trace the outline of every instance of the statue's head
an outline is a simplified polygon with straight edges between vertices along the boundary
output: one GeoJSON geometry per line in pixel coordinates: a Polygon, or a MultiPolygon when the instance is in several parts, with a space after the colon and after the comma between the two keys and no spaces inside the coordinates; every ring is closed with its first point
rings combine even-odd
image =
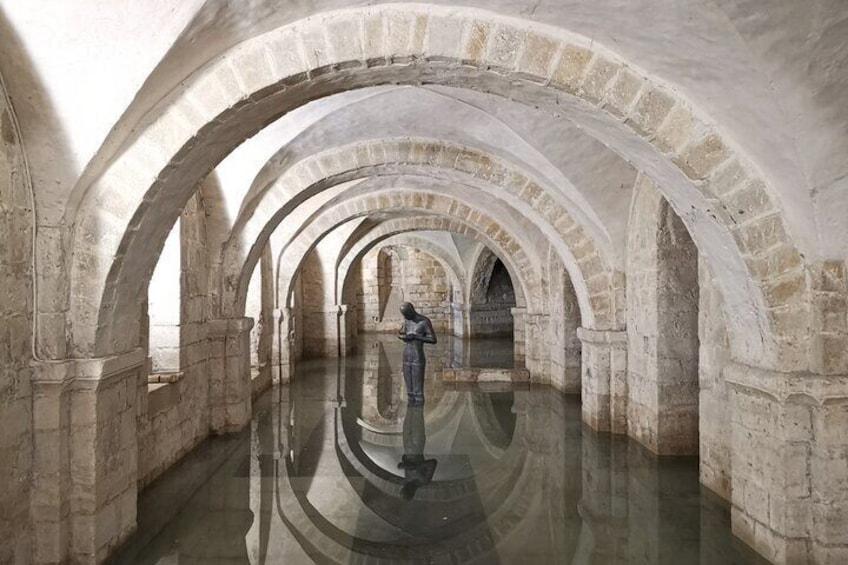
{"type": "Polygon", "coordinates": [[[400,307],[400,311],[406,320],[414,320],[417,314],[413,305],[409,302],[404,302],[400,307]]]}

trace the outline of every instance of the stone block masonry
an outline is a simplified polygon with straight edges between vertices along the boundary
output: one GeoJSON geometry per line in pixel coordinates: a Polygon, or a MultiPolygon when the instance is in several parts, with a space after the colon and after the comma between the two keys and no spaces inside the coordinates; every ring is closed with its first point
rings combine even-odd
{"type": "MultiPolygon", "coordinates": [[[[33,493],[30,481],[33,477],[33,435],[38,432],[33,429],[32,360],[30,343],[33,326],[33,305],[30,299],[32,281],[32,239],[31,204],[28,197],[29,183],[21,142],[10,103],[0,81],[0,347],[0,454],[0,558],[0,563],[24,563],[29,561],[33,545],[29,524],[31,503],[37,506],[39,501],[31,498],[33,493]]],[[[56,338],[64,340],[61,334],[56,338]]]]}

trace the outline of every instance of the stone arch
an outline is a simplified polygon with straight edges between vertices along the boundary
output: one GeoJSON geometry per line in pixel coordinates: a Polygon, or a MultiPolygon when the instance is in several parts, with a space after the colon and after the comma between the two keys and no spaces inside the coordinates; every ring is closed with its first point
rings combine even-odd
{"type": "MultiPolygon", "coordinates": [[[[282,253],[290,253],[295,260],[279,260],[278,291],[281,297],[286,297],[283,302],[288,303],[294,281],[302,260],[324,235],[339,225],[358,217],[363,217],[378,209],[383,213],[404,212],[433,215],[434,221],[428,226],[435,231],[452,231],[483,241],[499,253],[512,274],[522,287],[521,295],[530,301],[539,295],[531,291],[541,283],[533,262],[524,250],[528,246],[522,245],[517,236],[504,230],[490,217],[480,212],[472,210],[465,204],[442,195],[403,191],[365,195],[352,201],[342,203],[328,211],[302,231],[300,235],[282,253]]],[[[531,309],[539,308],[540,304],[534,301],[527,305],[531,309]]]]}
{"type": "Polygon", "coordinates": [[[441,246],[423,237],[415,235],[415,231],[420,231],[413,226],[419,222],[417,218],[412,220],[392,221],[387,223],[396,222],[393,226],[385,228],[383,224],[366,234],[341,258],[337,268],[337,281],[336,298],[338,303],[342,304],[345,291],[351,273],[351,269],[365,254],[376,246],[397,238],[398,245],[404,245],[416,248],[427,253],[439,262],[455,288],[463,289],[465,282],[465,274],[462,265],[457,261],[441,246]]]}
{"type": "Polygon", "coordinates": [[[71,295],[73,354],[85,355],[127,351],[137,338],[120,326],[121,317],[136,308],[137,287],[149,269],[150,256],[163,238],[159,220],[169,223],[190,195],[193,185],[233,147],[271,119],[310,100],[339,91],[391,82],[470,85],[530,103],[556,103],[595,124],[592,133],[620,148],[631,145],[633,159],[652,174],[673,178],[680,189],[666,193],[711,262],[728,302],[729,320],[738,357],[790,369],[806,362],[798,358],[797,329],[782,327],[779,316],[787,309],[803,309],[808,291],[802,259],[787,231],[787,223],[764,178],[728,138],[683,96],[588,39],[529,22],[504,18],[479,10],[456,11],[448,7],[402,5],[339,10],[287,25],[241,43],[188,77],[146,116],[120,154],[91,186],[81,187],[73,194],[72,210],[77,202],[71,276],[79,290],[71,295]]]}
{"type": "Polygon", "coordinates": [[[361,262],[367,253],[379,245],[396,243],[406,245],[425,252],[435,259],[446,274],[450,285],[448,289],[448,330],[455,335],[460,335],[462,328],[457,328],[456,311],[457,293],[461,294],[465,284],[465,272],[461,263],[444,247],[428,238],[417,235],[419,226],[425,228],[432,224],[433,216],[422,216],[397,220],[389,220],[373,227],[368,231],[359,235],[355,243],[342,251],[336,268],[337,278],[337,304],[343,304],[349,313],[351,304],[356,303],[355,319],[346,320],[345,335],[355,335],[363,322],[362,313],[362,305],[352,295],[355,276],[358,272],[356,268],[361,262]]]}
{"type": "MultiPolygon", "coordinates": [[[[477,185],[501,199],[509,201],[526,216],[532,218],[543,232],[557,247],[575,285],[587,325],[605,328],[617,327],[620,323],[615,317],[612,268],[609,261],[550,189],[539,184],[526,172],[512,164],[470,147],[440,140],[400,138],[366,141],[323,152],[297,163],[261,190],[255,190],[242,207],[224,252],[224,263],[231,277],[242,264],[250,265],[256,258],[256,253],[275,226],[303,200],[340,183],[371,176],[387,176],[391,174],[421,174],[422,170],[429,170],[433,176],[449,173],[472,185],[477,185]],[[242,244],[253,245],[248,251],[242,244]]],[[[244,284],[245,270],[241,271],[237,281],[224,280],[224,290],[244,284]]]]}
{"type": "MultiPolygon", "coordinates": [[[[493,277],[501,263],[499,258],[486,247],[480,247],[472,257],[470,265],[471,271],[469,275],[466,292],[467,300],[466,306],[468,335],[472,337],[489,336],[498,337],[511,336],[514,332],[513,310],[518,304],[514,301],[504,302],[490,301],[490,293],[493,277]]],[[[515,286],[510,278],[510,285],[514,291],[515,286]]],[[[548,302],[549,312],[552,305],[548,302]]]]}
{"type": "Polygon", "coordinates": [[[466,275],[464,266],[451,255],[448,249],[437,243],[420,236],[415,232],[433,231],[428,228],[433,225],[434,218],[430,216],[419,216],[408,218],[387,220],[379,223],[358,234],[342,250],[339,256],[337,267],[338,276],[336,290],[337,300],[341,301],[345,285],[348,279],[351,266],[374,246],[379,244],[389,238],[402,236],[420,246],[424,250],[441,260],[455,285],[464,285],[466,275]]]}
{"type": "Polygon", "coordinates": [[[399,309],[403,302],[411,302],[419,313],[429,317],[435,332],[439,335],[451,334],[453,317],[450,305],[454,282],[444,260],[434,256],[430,250],[415,245],[417,240],[400,238],[389,238],[371,247],[352,270],[348,292],[348,299],[344,306],[348,316],[352,316],[357,325],[357,332],[395,332],[402,323],[402,316],[399,309]],[[377,277],[372,276],[375,272],[364,270],[375,265],[366,260],[381,262],[385,257],[385,264],[378,264],[377,277]],[[378,298],[378,309],[374,308],[372,298],[375,294],[378,298]]]}

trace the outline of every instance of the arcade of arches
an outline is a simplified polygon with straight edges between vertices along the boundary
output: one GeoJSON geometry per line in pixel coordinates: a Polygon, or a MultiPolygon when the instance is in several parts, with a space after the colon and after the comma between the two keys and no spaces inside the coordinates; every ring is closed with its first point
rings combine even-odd
{"type": "MultiPolygon", "coordinates": [[[[449,360],[427,384],[433,403],[422,422],[437,427],[467,409],[487,454],[507,466],[519,460],[518,433],[524,446],[567,444],[588,431],[641,447],[640,457],[696,455],[699,483],[724,503],[735,541],[773,563],[848,563],[848,103],[848,6],[841,0],[677,0],[545,0],[391,3],[306,0],[300,2],[200,0],[137,2],[0,1],[0,564],[102,563],[140,530],[142,499],[178,464],[220,437],[261,429],[268,394],[293,395],[295,386],[310,388],[310,366],[356,358],[363,372],[335,379],[337,410],[335,454],[378,490],[392,487],[363,461],[408,410],[398,405],[391,346],[382,342],[400,326],[399,304],[409,300],[431,320],[449,360]],[[530,407],[539,398],[553,412],[578,401],[582,425],[568,420],[569,437],[549,438],[549,424],[530,407]],[[359,425],[363,444],[346,438],[359,425]],[[451,390],[474,390],[463,401],[451,390]],[[360,416],[343,411],[356,400],[360,416]]],[[[293,528],[312,513],[295,494],[283,501],[293,528]]],[[[382,556],[369,540],[362,555],[382,556]]],[[[323,552],[319,563],[348,559],[323,552]]],[[[330,544],[303,533],[304,544],[330,544]]],[[[557,458],[564,474],[579,472],[557,458]]],[[[565,520],[561,547],[571,543],[565,520]]],[[[517,479],[513,499],[529,479],[517,479]]]]}

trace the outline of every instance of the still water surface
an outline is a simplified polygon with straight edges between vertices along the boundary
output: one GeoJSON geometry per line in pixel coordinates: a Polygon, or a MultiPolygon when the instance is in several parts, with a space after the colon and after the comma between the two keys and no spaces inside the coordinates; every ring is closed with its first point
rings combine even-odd
{"type": "Polygon", "coordinates": [[[428,350],[427,400],[423,408],[406,407],[400,363],[403,343],[386,336],[364,337],[354,358],[301,362],[293,385],[276,388],[257,399],[250,428],[239,434],[209,440],[139,495],[139,530],[113,562],[123,565],[373,563],[749,564],[763,562],[730,534],[727,504],[699,486],[697,458],[656,458],[633,441],[596,434],[581,424],[579,399],[566,397],[549,388],[494,385],[458,388],[439,382],[444,365],[509,366],[514,362],[510,343],[496,340],[466,342],[448,339],[428,350]]]}

